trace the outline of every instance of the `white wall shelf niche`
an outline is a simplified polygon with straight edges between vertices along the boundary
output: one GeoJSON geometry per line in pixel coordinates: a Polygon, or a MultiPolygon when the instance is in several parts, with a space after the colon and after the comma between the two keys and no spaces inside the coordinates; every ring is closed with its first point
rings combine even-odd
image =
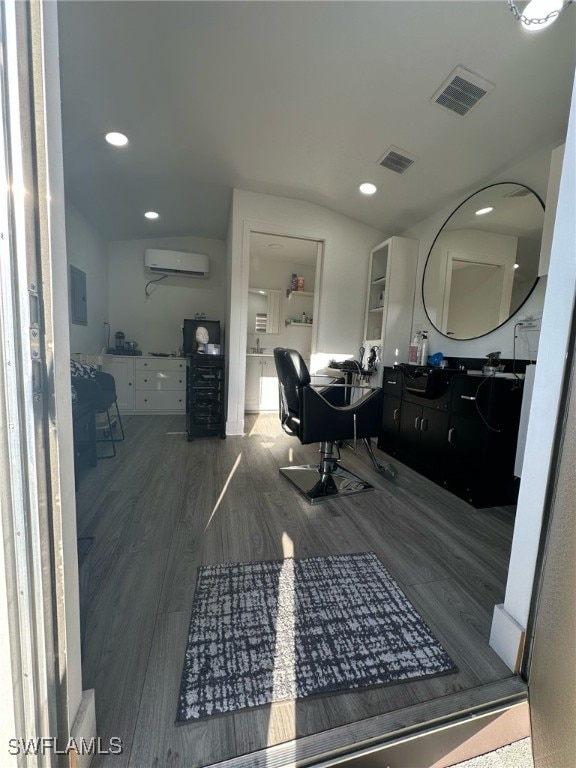
{"type": "Polygon", "coordinates": [[[301,321],[285,319],[285,326],[289,326],[302,327],[312,328],[313,327],[313,323],[306,323],[301,321]]]}
{"type": "MultiPolygon", "coordinates": [[[[406,362],[408,358],[414,301],[418,255],[418,240],[394,236],[371,249],[367,289],[364,339],[366,350],[375,345],[379,347],[380,366],[390,366],[400,362],[406,362]]],[[[381,370],[378,378],[381,379],[381,370]]]]}

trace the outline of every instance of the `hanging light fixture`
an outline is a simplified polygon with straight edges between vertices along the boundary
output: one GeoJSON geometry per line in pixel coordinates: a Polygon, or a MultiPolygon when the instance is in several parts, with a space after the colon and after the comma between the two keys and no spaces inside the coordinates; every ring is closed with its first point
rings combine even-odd
{"type": "Polygon", "coordinates": [[[509,7],[515,18],[521,22],[522,27],[528,31],[538,31],[545,28],[554,22],[564,8],[571,4],[573,0],[530,0],[521,11],[514,0],[507,0],[509,7]]]}

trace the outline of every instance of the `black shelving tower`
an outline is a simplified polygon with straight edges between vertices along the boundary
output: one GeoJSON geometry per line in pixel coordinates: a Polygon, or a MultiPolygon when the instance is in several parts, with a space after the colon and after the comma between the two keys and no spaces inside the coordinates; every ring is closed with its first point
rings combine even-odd
{"type": "Polygon", "coordinates": [[[186,416],[187,436],[188,442],[199,437],[218,436],[225,439],[225,355],[209,355],[198,353],[188,354],[186,360],[186,416]]]}

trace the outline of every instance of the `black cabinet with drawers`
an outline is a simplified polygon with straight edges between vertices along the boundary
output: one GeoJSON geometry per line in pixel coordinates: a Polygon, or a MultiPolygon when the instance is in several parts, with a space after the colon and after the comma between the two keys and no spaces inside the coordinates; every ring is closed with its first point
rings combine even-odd
{"type": "Polygon", "coordinates": [[[447,412],[424,406],[403,399],[401,408],[397,455],[403,463],[408,463],[430,479],[438,481],[442,479],[442,472],[445,461],[446,441],[446,435],[448,427],[448,416],[447,412]]]}
{"type": "Polygon", "coordinates": [[[477,507],[516,502],[518,483],[514,476],[514,464],[521,408],[523,387],[519,380],[488,377],[456,376],[452,383],[452,395],[450,421],[447,438],[446,468],[443,480],[444,485],[454,493],[477,507]]]}
{"type": "Polygon", "coordinates": [[[225,359],[223,355],[208,355],[196,353],[187,356],[186,363],[186,421],[188,442],[198,437],[215,436],[225,437],[225,359]]]}
{"type": "Polygon", "coordinates": [[[522,382],[514,378],[487,377],[459,374],[449,377],[439,396],[431,398],[422,397],[414,391],[401,369],[385,368],[383,379],[384,399],[381,430],[378,442],[378,447],[452,492],[476,507],[510,504],[516,501],[518,483],[513,474],[522,396],[522,382]]]}

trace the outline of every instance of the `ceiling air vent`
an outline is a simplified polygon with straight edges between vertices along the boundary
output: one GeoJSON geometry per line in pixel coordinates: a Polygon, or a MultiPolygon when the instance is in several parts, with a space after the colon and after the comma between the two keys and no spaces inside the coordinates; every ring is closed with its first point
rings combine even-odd
{"type": "Polygon", "coordinates": [[[391,146],[378,161],[379,165],[400,174],[404,173],[414,162],[416,158],[405,151],[396,147],[391,146]]]}
{"type": "Polygon", "coordinates": [[[486,94],[494,88],[494,84],[487,81],[462,67],[458,66],[436,92],[432,98],[434,102],[462,116],[466,115],[486,94]]]}

